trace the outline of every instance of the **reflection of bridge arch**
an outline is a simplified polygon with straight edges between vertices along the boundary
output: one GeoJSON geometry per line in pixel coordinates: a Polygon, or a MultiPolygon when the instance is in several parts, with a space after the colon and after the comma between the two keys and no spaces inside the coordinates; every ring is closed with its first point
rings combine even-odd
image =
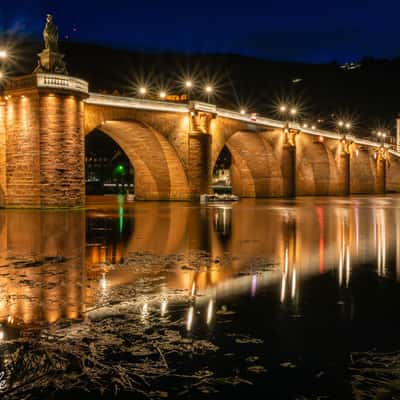
{"type": "Polygon", "coordinates": [[[138,198],[148,200],[162,200],[166,199],[179,200],[189,198],[189,188],[186,174],[182,164],[175,151],[175,150],[165,137],[142,123],[130,121],[108,121],[97,127],[97,129],[112,138],[122,149],[129,159],[135,170],[135,191],[138,198]]]}

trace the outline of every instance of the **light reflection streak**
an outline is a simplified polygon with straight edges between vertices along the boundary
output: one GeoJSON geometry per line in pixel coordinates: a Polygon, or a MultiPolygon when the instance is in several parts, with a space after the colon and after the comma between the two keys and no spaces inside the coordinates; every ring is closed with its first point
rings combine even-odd
{"type": "Polygon", "coordinates": [[[349,245],[347,245],[346,250],[346,285],[347,289],[349,287],[350,277],[350,249],[349,245]]]}
{"type": "Polygon", "coordinates": [[[192,328],[194,313],[194,305],[190,306],[189,311],[188,309],[187,320],[186,327],[187,331],[190,331],[192,328]]]}
{"type": "Polygon", "coordinates": [[[281,295],[280,299],[281,303],[283,303],[285,299],[286,295],[286,287],[287,273],[285,270],[282,274],[281,291],[281,295]]]}
{"type": "Polygon", "coordinates": [[[212,322],[213,312],[213,299],[210,299],[208,304],[207,311],[206,322],[208,325],[212,322]]]}
{"type": "Polygon", "coordinates": [[[190,294],[193,298],[196,294],[196,283],[197,282],[193,281],[190,294]]]}
{"type": "Polygon", "coordinates": [[[386,276],[386,245],[387,247],[386,238],[386,231],[385,214],[383,209],[376,210],[376,219],[375,217],[376,228],[375,228],[377,240],[376,244],[377,248],[377,271],[379,276],[386,276]]]}
{"type": "Polygon", "coordinates": [[[296,290],[296,270],[294,267],[292,274],[292,283],[291,296],[293,300],[295,298],[296,290]]]}
{"type": "Polygon", "coordinates": [[[166,315],[167,311],[168,302],[167,299],[163,299],[161,303],[161,312],[160,310],[161,317],[164,317],[166,315]]]}
{"type": "Polygon", "coordinates": [[[146,300],[145,298],[141,311],[141,319],[144,324],[147,323],[149,315],[148,302],[147,298],[146,300]]]}
{"type": "Polygon", "coordinates": [[[251,282],[251,297],[255,297],[257,288],[257,276],[255,273],[252,277],[251,282]]]}

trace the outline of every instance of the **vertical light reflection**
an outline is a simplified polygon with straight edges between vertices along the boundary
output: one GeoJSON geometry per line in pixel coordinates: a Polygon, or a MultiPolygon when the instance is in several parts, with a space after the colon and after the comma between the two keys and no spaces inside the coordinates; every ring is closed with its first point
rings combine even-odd
{"type": "Polygon", "coordinates": [[[166,315],[167,311],[168,304],[167,299],[163,299],[161,302],[161,308],[160,312],[162,318],[163,317],[166,315]]]}
{"type": "Polygon", "coordinates": [[[102,273],[102,276],[100,280],[100,285],[101,291],[103,295],[106,295],[107,291],[107,282],[106,273],[102,273]]]}
{"type": "Polygon", "coordinates": [[[347,245],[346,250],[346,285],[347,289],[349,286],[350,278],[351,268],[350,270],[351,265],[350,260],[350,249],[349,245],[347,245]]]}
{"type": "Polygon", "coordinates": [[[286,287],[287,273],[285,270],[282,274],[281,290],[281,294],[280,299],[281,303],[283,303],[285,299],[286,295],[286,287]]]}
{"type": "Polygon", "coordinates": [[[385,276],[386,274],[386,229],[385,214],[383,209],[376,210],[375,219],[375,227],[376,235],[377,241],[376,239],[377,253],[377,272],[379,276],[385,276]]]}
{"type": "Polygon", "coordinates": [[[208,325],[212,322],[213,312],[213,308],[214,308],[213,304],[213,300],[211,299],[210,299],[208,304],[207,311],[206,322],[208,325]]]}
{"type": "Polygon", "coordinates": [[[146,324],[148,322],[149,312],[148,304],[148,300],[149,299],[145,298],[141,310],[141,320],[143,324],[146,324]]]}
{"type": "Polygon", "coordinates": [[[194,313],[194,306],[190,306],[189,311],[188,309],[187,320],[186,327],[187,331],[190,331],[192,328],[194,313]]]}
{"type": "Polygon", "coordinates": [[[251,282],[251,297],[255,297],[256,293],[257,285],[257,276],[255,273],[252,277],[251,282]]]}
{"type": "Polygon", "coordinates": [[[192,297],[195,296],[196,292],[196,283],[197,282],[193,281],[191,289],[191,293],[190,294],[192,297]]]}
{"type": "Polygon", "coordinates": [[[291,298],[293,299],[295,298],[296,290],[296,278],[297,280],[296,272],[296,268],[294,268],[292,274],[292,281],[291,294],[291,298]]]}
{"type": "Polygon", "coordinates": [[[356,206],[354,210],[355,214],[355,237],[356,235],[355,241],[356,253],[358,256],[359,252],[360,236],[359,217],[359,208],[357,207],[356,206]]]}
{"type": "Polygon", "coordinates": [[[324,249],[325,245],[324,240],[324,221],[323,208],[318,206],[317,210],[319,227],[319,233],[320,231],[319,240],[319,271],[321,274],[324,273],[324,249]]]}

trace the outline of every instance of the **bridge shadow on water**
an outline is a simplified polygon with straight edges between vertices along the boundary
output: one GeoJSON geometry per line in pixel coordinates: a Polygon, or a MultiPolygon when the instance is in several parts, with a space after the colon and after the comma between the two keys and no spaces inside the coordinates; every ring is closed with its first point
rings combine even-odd
{"type": "MultiPolygon", "coordinates": [[[[229,398],[233,396],[268,395],[273,399],[352,398],[362,389],[354,381],[350,354],[375,349],[384,352],[399,350],[400,319],[397,312],[400,302],[398,279],[400,275],[400,196],[316,198],[300,198],[293,200],[243,200],[238,203],[203,206],[188,202],[125,202],[123,197],[88,197],[86,211],[48,211],[4,210],[0,212],[0,344],[5,352],[2,360],[8,372],[6,353],[15,345],[14,340],[66,325],[75,327],[98,319],[96,310],[132,302],[128,316],[136,315],[145,335],[149,335],[166,321],[176,323],[184,341],[206,341],[217,348],[200,356],[187,353],[181,359],[173,352],[165,356],[168,367],[192,376],[198,373],[195,383],[181,380],[177,376],[159,379],[157,388],[147,388],[149,397],[178,396],[185,398],[229,398]]],[[[124,386],[116,396],[107,389],[103,398],[123,398],[128,395],[124,386]]],[[[125,363],[121,353],[113,363],[125,363]]],[[[71,395],[61,391],[55,398],[71,395]]],[[[93,399],[101,395],[92,388],[93,399]]],[[[33,386],[32,393],[37,393],[38,388],[33,386]]]]}

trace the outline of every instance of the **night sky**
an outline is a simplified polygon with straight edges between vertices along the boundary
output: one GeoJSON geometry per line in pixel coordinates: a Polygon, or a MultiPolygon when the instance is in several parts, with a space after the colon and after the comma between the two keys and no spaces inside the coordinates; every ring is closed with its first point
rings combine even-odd
{"type": "Polygon", "coordinates": [[[246,0],[242,1],[214,0],[191,1],[175,0],[106,0],[65,0],[42,1],[32,0],[0,0],[0,27],[2,31],[21,32],[39,37],[43,27],[46,13],[53,13],[63,39],[109,45],[116,47],[138,50],[233,53],[260,57],[268,59],[312,62],[351,61],[366,56],[392,58],[400,55],[400,1],[346,0],[327,1],[321,0],[291,1],[246,0]]]}

